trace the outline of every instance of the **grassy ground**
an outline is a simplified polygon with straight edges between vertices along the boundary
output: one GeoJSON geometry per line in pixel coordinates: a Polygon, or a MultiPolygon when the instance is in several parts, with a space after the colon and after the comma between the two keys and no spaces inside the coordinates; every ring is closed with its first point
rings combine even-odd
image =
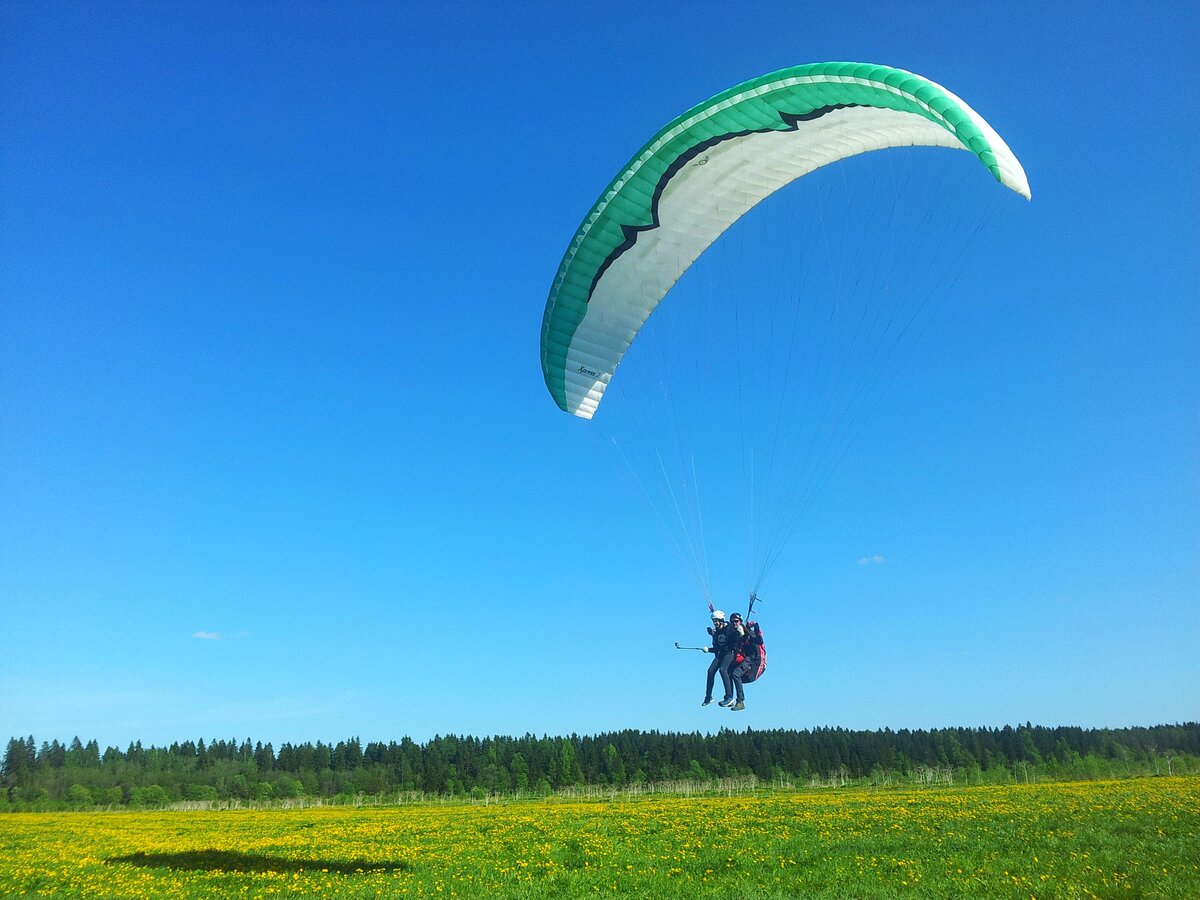
{"type": "Polygon", "coordinates": [[[13,814],[0,817],[0,896],[173,897],[316,895],[347,897],[437,896],[576,897],[600,894],[670,898],[889,897],[907,894],[926,897],[1200,897],[1200,778],[1187,778],[908,790],[831,790],[769,794],[759,798],[658,798],[632,802],[537,801],[483,806],[416,805],[392,808],[265,811],[13,814]]]}

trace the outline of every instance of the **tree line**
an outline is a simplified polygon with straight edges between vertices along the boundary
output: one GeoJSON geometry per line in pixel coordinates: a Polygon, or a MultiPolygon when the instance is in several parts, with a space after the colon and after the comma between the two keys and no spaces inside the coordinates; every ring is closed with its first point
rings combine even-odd
{"type": "Polygon", "coordinates": [[[1200,723],[1107,729],[1025,725],[1014,727],[859,731],[836,728],[722,731],[712,734],[628,730],[594,735],[499,737],[439,736],[421,744],[411,740],[363,743],[356,737],[332,743],[281,744],[219,739],[176,742],[166,747],[145,747],[137,740],[124,749],[79,740],[36,743],[33,736],[9,740],[0,768],[0,811],[109,806],[155,807],[181,801],[266,801],[294,798],[348,798],[406,792],[445,796],[485,796],[501,794],[544,794],[589,786],[623,787],[673,781],[705,782],[749,775],[764,783],[865,781],[877,784],[927,779],[935,771],[962,782],[1096,778],[1200,772],[1200,723]]]}

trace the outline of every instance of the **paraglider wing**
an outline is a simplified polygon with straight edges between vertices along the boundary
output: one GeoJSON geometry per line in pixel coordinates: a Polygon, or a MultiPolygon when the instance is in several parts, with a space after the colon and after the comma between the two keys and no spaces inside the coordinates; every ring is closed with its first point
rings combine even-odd
{"type": "Polygon", "coordinates": [[[691,109],[664,127],[620,172],[583,221],[563,257],[549,295],[542,323],[541,360],[546,385],[560,409],[590,420],[628,347],[657,304],[701,253],[746,211],[784,185],[822,166],[872,150],[915,145],[960,148],[975,154],[1001,183],[1029,199],[1029,186],[1022,166],[998,134],[961,99],[935,83],[904,70],[869,64],[834,62],[788,68],[738,85],[691,109]]]}

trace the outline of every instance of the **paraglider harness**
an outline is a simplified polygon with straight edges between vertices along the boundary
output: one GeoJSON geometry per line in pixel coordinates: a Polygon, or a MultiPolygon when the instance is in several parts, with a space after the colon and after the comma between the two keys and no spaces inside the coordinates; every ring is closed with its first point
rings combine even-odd
{"type": "Polygon", "coordinates": [[[746,622],[747,634],[743,649],[735,657],[735,665],[744,667],[741,679],[744,684],[753,682],[762,676],[767,666],[767,653],[763,641],[761,628],[757,622],[746,622]]]}

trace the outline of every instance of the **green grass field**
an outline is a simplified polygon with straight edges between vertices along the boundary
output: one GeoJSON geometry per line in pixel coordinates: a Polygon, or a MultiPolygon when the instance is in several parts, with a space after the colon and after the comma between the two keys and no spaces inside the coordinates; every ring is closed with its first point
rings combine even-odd
{"type": "Polygon", "coordinates": [[[630,802],[530,801],[484,805],[421,804],[370,808],[329,807],[300,810],[8,814],[0,817],[0,896],[177,897],[312,895],[346,897],[440,896],[577,897],[599,894],[651,897],[1013,897],[1200,897],[1200,778],[1190,777],[1101,782],[891,790],[844,789],[769,793],[759,797],[656,798],[630,802]]]}

